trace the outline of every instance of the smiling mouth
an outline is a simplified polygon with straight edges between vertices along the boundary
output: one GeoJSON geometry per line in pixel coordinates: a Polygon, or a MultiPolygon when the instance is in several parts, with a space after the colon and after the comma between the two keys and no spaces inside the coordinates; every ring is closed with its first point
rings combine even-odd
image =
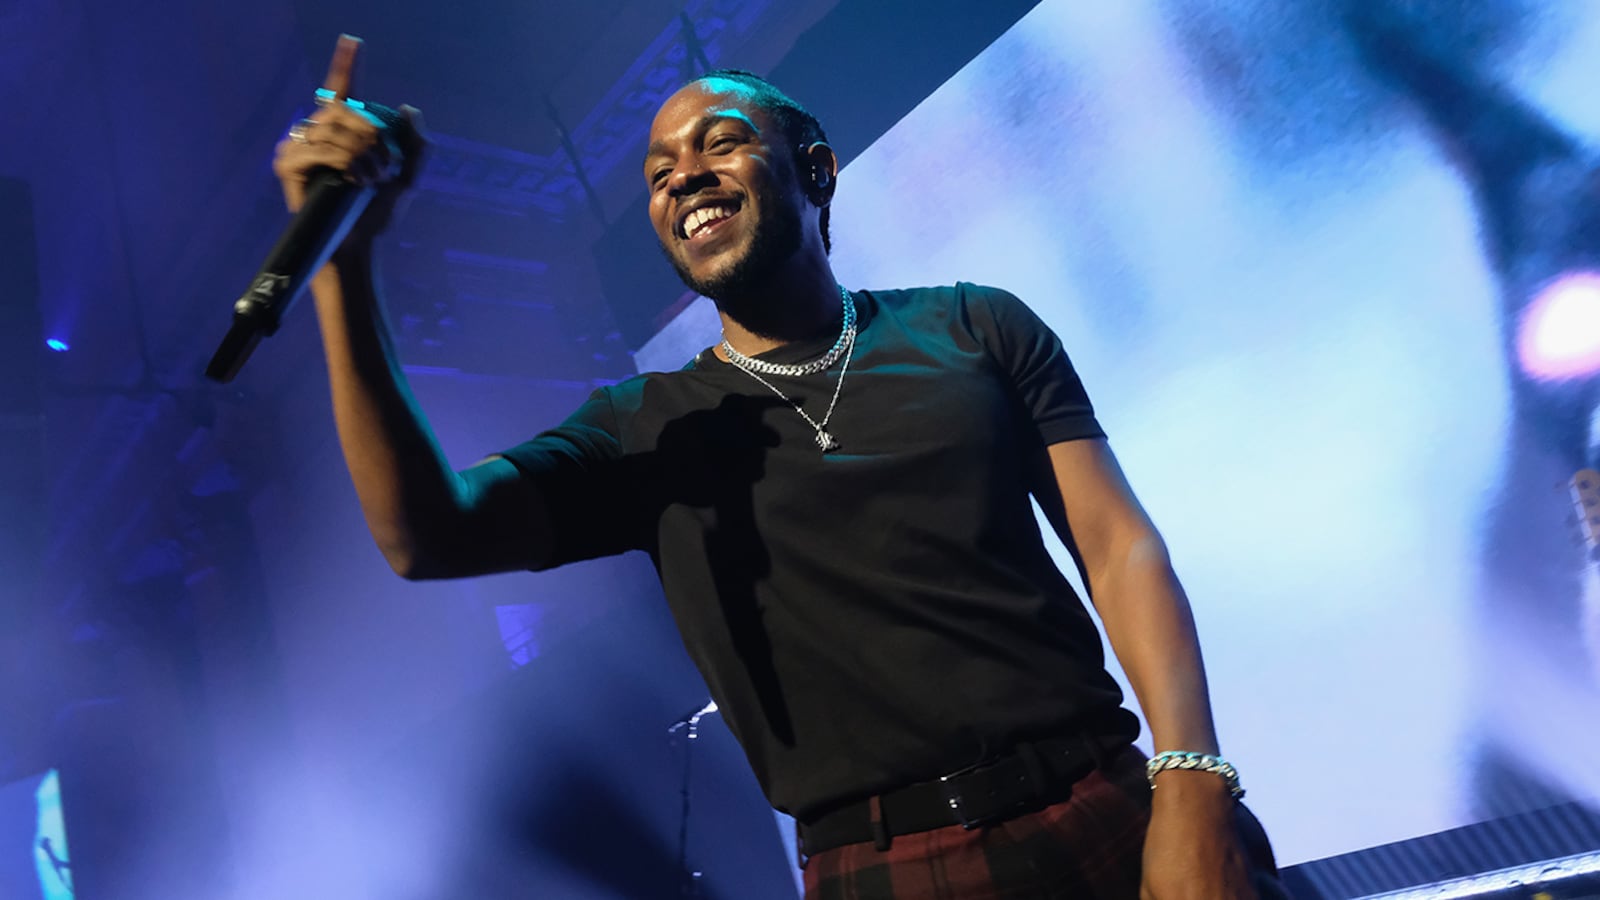
{"type": "Polygon", "coordinates": [[[739,212],[738,204],[717,202],[700,207],[686,215],[678,231],[684,240],[692,242],[697,238],[711,233],[727,220],[739,212]]]}

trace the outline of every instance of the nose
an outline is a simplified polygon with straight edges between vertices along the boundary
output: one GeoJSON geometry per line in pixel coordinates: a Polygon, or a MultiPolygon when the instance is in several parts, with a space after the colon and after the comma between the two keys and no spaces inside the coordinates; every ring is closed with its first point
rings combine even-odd
{"type": "Polygon", "coordinates": [[[691,194],[715,182],[715,176],[701,164],[698,159],[682,161],[669,176],[668,193],[675,197],[691,194]]]}

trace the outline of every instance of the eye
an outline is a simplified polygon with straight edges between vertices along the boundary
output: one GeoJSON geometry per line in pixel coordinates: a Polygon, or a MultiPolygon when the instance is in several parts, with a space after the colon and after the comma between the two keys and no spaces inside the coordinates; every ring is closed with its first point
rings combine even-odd
{"type": "Polygon", "coordinates": [[[671,170],[667,167],[662,167],[653,171],[649,177],[649,183],[652,188],[658,187],[665,181],[671,170]]]}
{"type": "Polygon", "coordinates": [[[711,139],[707,146],[707,150],[713,152],[726,152],[739,143],[739,139],[733,135],[720,135],[711,139]]]}

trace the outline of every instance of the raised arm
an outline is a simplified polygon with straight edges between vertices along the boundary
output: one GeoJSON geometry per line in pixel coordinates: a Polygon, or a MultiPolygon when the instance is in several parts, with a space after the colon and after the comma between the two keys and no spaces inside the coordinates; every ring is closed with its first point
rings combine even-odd
{"type": "MultiPolygon", "coordinates": [[[[1088,590],[1114,651],[1128,677],[1149,724],[1157,752],[1172,750],[1218,754],[1201,654],[1189,605],[1173,570],[1164,541],[1137,500],[1105,439],[1084,439],[1051,445],[1048,459],[1061,502],[1045,493],[1040,503],[1079,561],[1088,590]]],[[[1170,770],[1158,773],[1144,860],[1144,894],[1148,897],[1253,897],[1235,823],[1234,802],[1222,778],[1207,772],[1170,770]]]]}
{"type": "Polygon", "coordinates": [[[326,358],[338,437],[370,531],[389,563],[402,576],[413,579],[455,577],[524,568],[548,538],[548,525],[535,493],[509,462],[495,458],[458,473],[449,466],[410,390],[396,355],[378,296],[371,247],[416,171],[424,145],[418,111],[403,106],[401,125],[391,128],[347,102],[360,41],[341,36],[324,87],[333,97],[300,129],[300,138],[287,138],[279,144],[274,166],[291,212],[304,202],[306,174],[322,165],[378,186],[378,194],[328,265],[311,282],[326,358]]]}

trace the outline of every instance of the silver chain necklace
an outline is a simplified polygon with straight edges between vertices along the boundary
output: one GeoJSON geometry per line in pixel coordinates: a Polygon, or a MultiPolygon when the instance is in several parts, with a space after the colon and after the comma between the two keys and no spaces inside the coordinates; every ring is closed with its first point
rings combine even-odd
{"type": "Polygon", "coordinates": [[[815,431],[815,441],[824,454],[839,448],[839,442],[825,429],[836,407],[851,360],[856,336],[856,318],[853,297],[842,287],[844,322],[838,341],[826,354],[808,363],[793,365],[780,365],[753,359],[740,354],[724,339],[722,346],[734,366],[767,388],[791,406],[815,431]],[[842,356],[844,362],[830,402],[820,422],[814,419],[796,402],[760,374],[762,372],[775,375],[804,375],[815,374],[826,369],[842,356]]]}
{"type": "Polygon", "coordinates": [[[748,357],[733,348],[724,335],[721,346],[731,362],[747,372],[790,377],[816,374],[829,368],[846,352],[846,343],[854,338],[856,322],[856,311],[851,293],[839,285],[840,295],[843,301],[843,322],[839,338],[826,354],[808,362],[797,364],[778,364],[748,357]]]}

